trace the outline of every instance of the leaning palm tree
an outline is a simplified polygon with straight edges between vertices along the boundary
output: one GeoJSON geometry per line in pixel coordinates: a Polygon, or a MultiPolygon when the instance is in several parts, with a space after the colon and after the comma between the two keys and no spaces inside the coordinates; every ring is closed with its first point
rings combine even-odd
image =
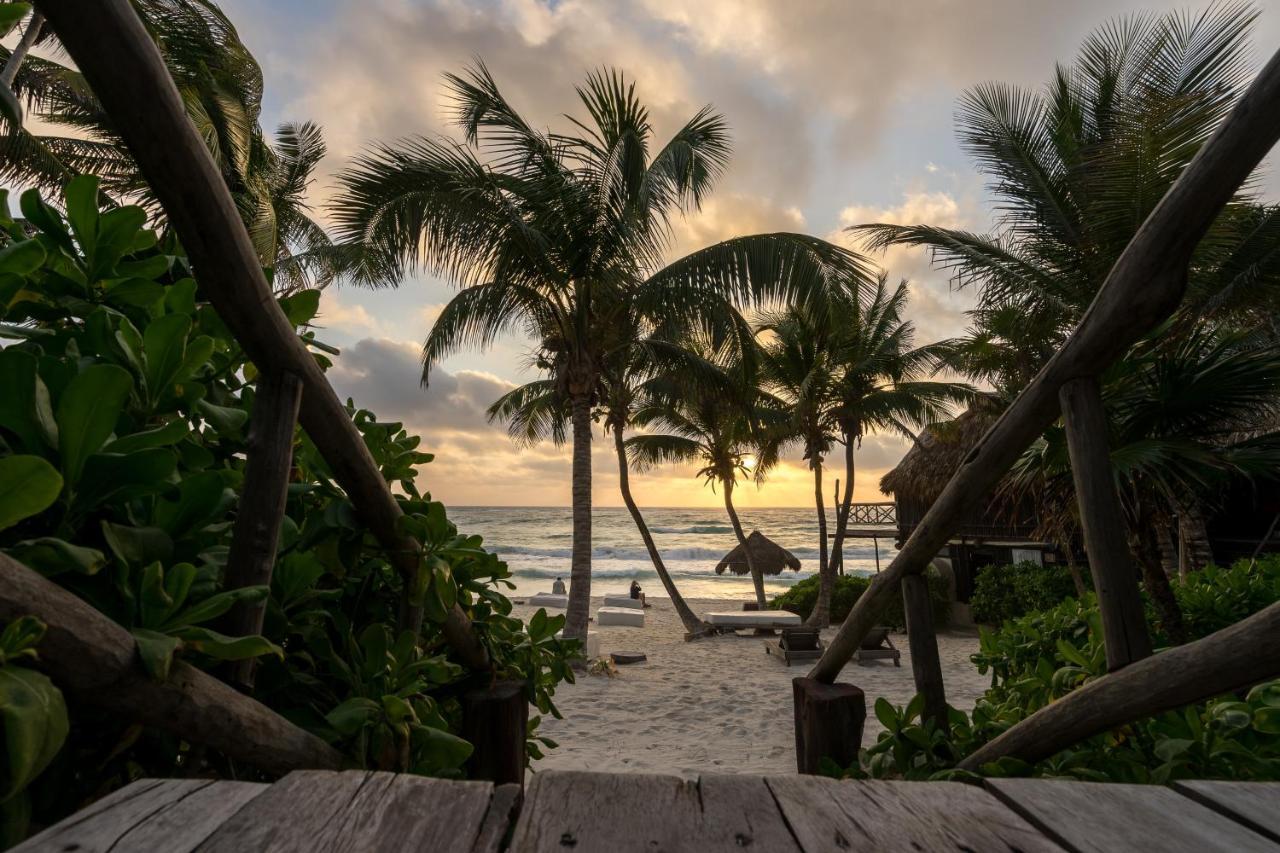
{"type": "MultiPolygon", "coordinates": [[[[272,142],[259,125],[263,88],[262,71],[225,14],[210,0],[134,0],[133,6],[158,46],[190,116],[229,188],[264,266],[273,270],[276,289],[283,291],[327,284],[351,252],[337,253],[303,199],[313,171],[325,152],[319,129],[311,124],[283,124],[272,142]]],[[[28,53],[32,45],[50,37],[36,12],[26,26],[23,38],[13,52],[0,48],[3,73],[20,103],[52,129],[37,132],[9,121],[0,136],[0,180],[58,192],[75,175],[92,174],[101,177],[101,191],[108,199],[144,205],[158,226],[164,226],[164,213],[112,122],[76,68],[28,53]]]]}
{"type": "Polygon", "coordinates": [[[753,550],[747,547],[747,536],[732,499],[739,479],[753,478],[757,484],[763,482],[770,464],[759,460],[759,437],[782,421],[781,413],[769,407],[767,399],[759,395],[753,380],[754,353],[748,341],[729,350],[716,346],[705,338],[693,337],[684,342],[708,369],[696,372],[683,363],[678,370],[657,375],[642,387],[643,399],[633,417],[635,423],[649,431],[626,440],[627,449],[633,467],[642,471],[668,463],[701,465],[697,472],[712,488],[721,487],[727,515],[736,538],[744,554],[758,605],[766,605],[762,570],[753,564],[753,550]]]}
{"type": "Polygon", "coordinates": [[[438,316],[424,346],[424,382],[433,363],[466,346],[486,347],[505,332],[522,332],[537,343],[537,362],[567,401],[572,439],[573,538],[570,594],[565,635],[585,637],[590,593],[591,539],[591,411],[598,398],[610,332],[632,312],[652,323],[694,322],[727,299],[736,302],[770,299],[804,301],[836,281],[866,281],[865,265],[857,255],[810,236],[783,233],[729,239],[664,265],[671,242],[671,218],[698,208],[727,162],[730,148],[725,120],[703,108],[656,151],[648,113],[622,75],[612,71],[592,74],[577,92],[587,117],[570,119],[572,130],[564,134],[534,129],[507,102],[483,64],[464,74],[446,76],[463,142],[421,137],[378,147],[357,158],[340,179],[344,190],[332,205],[343,242],[360,245],[384,275],[397,279],[416,268],[441,276],[462,288],[438,316]]]}
{"type": "Polygon", "coordinates": [[[853,311],[837,310],[830,315],[831,329],[827,337],[835,366],[834,393],[837,399],[834,416],[844,456],[844,488],[836,514],[836,525],[827,577],[821,581],[813,617],[814,624],[824,625],[828,622],[836,566],[840,565],[850,516],[855,476],[855,449],[869,433],[894,434],[914,440],[921,427],[951,416],[953,404],[963,404],[973,400],[974,388],[964,383],[927,380],[938,364],[938,354],[933,346],[913,347],[914,325],[903,318],[909,292],[905,281],[890,291],[884,275],[880,276],[873,298],[863,304],[848,306],[853,311]]]}

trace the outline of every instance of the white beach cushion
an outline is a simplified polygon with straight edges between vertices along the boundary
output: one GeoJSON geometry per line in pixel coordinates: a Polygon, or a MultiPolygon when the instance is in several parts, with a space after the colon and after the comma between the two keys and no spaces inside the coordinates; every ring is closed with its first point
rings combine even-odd
{"type": "Polygon", "coordinates": [[[629,595],[623,594],[606,594],[603,599],[603,605],[607,607],[623,607],[642,610],[644,607],[643,601],[639,599],[632,599],[629,595]]]}
{"type": "MultiPolygon", "coordinates": [[[[600,656],[600,638],[598,634],[588,632],[585,643],[584,655],[588,660],[592,660],[600,656]]],[[[563,629],[555,634],[557,639],[563,639],[563,629]]]]}
{"type": "Polygon", "coordinates": [[[643,610],[621,607],[600,607],[597,612],[597,624],[601,626],[615,626],[644,627],[645,617],[643,610]]]}
{"type": "Polygon", "coordinates": [[[711,613],[706,615],[706,621],[713,626],[717,627],[742,628],[766,628],[799,626],[803,623],[801,617],[797,614],[786,611],[776,610],[768,611],[750,611],[711,613]]]}
{"type": "Polygon", "coordinates": [[[559,595],[551,593],[538,593],[527,599],[527,604],[533,606],[549,607],[562,609],[567,607],[567,595],[559,595]]]}

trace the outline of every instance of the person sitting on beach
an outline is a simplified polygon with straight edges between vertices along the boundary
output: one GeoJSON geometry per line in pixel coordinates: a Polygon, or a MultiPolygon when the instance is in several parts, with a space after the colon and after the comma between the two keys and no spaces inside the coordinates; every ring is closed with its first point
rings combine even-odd
{"type": "Polygon", "coordinates": [[[556,578],[553,584],[552,593],[556,595],[566,595],[566,588],[562,578],[556,578]]]}
{"type": "Polygon", "coordinates": [[[630,587],[630,597],[637,600],[642,599],[641,587],[637,581],[633,580],[630,587]]]}

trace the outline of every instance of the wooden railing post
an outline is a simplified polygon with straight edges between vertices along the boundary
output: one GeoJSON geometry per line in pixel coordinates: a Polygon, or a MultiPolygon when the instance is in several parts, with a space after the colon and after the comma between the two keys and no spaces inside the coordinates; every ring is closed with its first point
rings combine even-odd
{"type": "Polygon", "coordinates": [[[1087,555],[1101,614],[1108,669],[1113,671],[1150,655],[1152,651],[1135,565],[1129,548],[1108,451],[1108,426],[1099,380],[1089,375],[1063,383],[1059,393],[1071,466],[1087,555]]]}
{"type": "Polygon", "coordinates": [[[909,644],[909,654],[916,691],[924,697],[923,720],[933,720],[938,727],[944,730],[949,728],[945,691],[926,574],[922,572],[905,575],[902,580],[902,591],[909,644]]]}
{"type": "MultiPolygon", "coordinates": [[[[293,460],[293,441],[302,394],[302,382],[289,371],[272,371],[259,373],[249,429],[246,467],[224,579],[225,589],[270,584],[286,507],[287,490],[293,460]]],[[[223,629],[230,637],[261,633],[265,609],[264,603],[238,603],[224,618],[223,629]]],[[[232,682],[248,688],[253,687],[254,659],[228,663],[227,674],[232,682]]]]}
{"type": "Polygon", "coordinates": [[[822,759],[829,759],[842,768],[850,766],[858,759],[866,718],[866,706],[864,692],[853,684],[826,684],[810,678],[794,678],[793,683],[793,696],[797,770],[803,774],[819,774],[822,759]]]}
{"type": "Polygon", "coordinates": [[[467,763],[468,778],[491,781],[495,784],[518,784],[523,788],[526,763],[526,742],[529,703],[525,695],[523,681],[499,681],[491,686],[466,693],[463,698],[463,737],[473,744],[474,750],[467,763]]]}

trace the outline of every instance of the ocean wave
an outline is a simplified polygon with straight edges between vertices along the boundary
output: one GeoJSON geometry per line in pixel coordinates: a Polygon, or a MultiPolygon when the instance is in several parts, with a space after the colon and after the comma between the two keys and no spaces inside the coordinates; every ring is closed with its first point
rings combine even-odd
{"type": "MultiPolygon", "coordinates": [[[[501,557],[509,555],[555,558],[569,558],[572,554],[571,548],[564,548],[529,546],[510,546],[495,544],[488,546],[501,557]]],[[[626,547],[600,546],[593,549],[592,556],[593,560],[649,561],[648,551],[642,547],[626,547]]],[[[696,547],[659,549],[662,557],[667,560],[711,560],[718,561],[725,553],[724,549],[696,547]]]]}
{"type": "Polygon", "coordinates": [[[712,524],[695,524],[691,526],[680,527],[658,526],[651,527],[651,531],[655,533],[674,534],[721,534],[734,532],[732,526],[712,524]]]}
{"type": "MultiPolygon", "coordinates": [[[[594,581],[614,579],[634,579],[660,585],[656,573],[651,566],[618,566],[605,568],[593,567],[592,576],[594,581]]],[[[718,575],[706,569],[700,571],[672,567],[667,571],[675,580],[696,579],[701,581],[750,582],[749,577],[730,574],[718,575]]],[[[514,577],[521,578],[553,580],[557,578],[569,580],[568,566],[560,569],[536,567],[511,568],[514,577]]],[[[789,570],[782,574],[766,577],[766,583],[790,586],[810,576],[810,571],[793,572],[789,570]]],[[[870,575],[871,571],[857,570],[853,574],[870,575]]]]}

